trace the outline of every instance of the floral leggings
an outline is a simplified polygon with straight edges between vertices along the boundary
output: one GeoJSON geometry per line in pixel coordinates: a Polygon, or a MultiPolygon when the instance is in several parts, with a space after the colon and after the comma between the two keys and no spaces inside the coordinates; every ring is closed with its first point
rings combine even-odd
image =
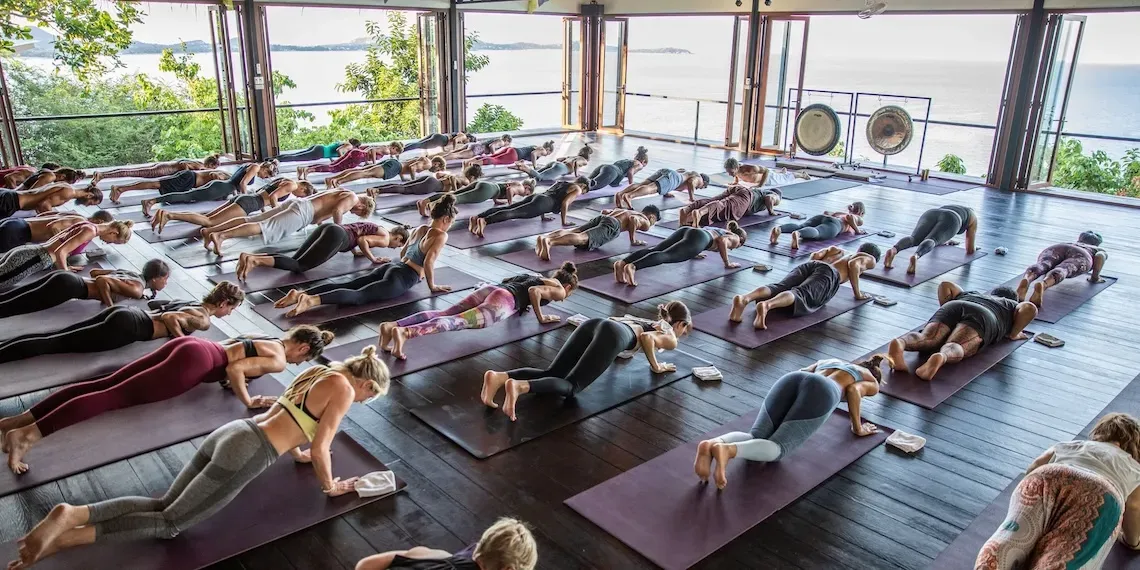
{"type": "Polygon", "coordinates": [[[508,318],[517,312],[514,295],[506,289],[497,285],[483,285],[456,304],[444,310],[426,311],[414,314],[397,321],[397,326],[406,329],[406,338],[414,338],[420,336],[460,330],[485,328],[508,318]]]}

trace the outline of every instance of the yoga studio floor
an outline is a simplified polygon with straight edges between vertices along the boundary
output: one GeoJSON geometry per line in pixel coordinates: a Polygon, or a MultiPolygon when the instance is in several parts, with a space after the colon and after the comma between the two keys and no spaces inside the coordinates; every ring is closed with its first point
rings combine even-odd
{"type": "MultiPolygon", "coordinates": [[[[699,331],[682,340],[682,349],[719,367],[725,379],[706,383],[687,378],[487,459],[477,459],[409,411],[438,396],[436,381],[462,370],[513,366],[550,357],[571,332],[570,326],[485,352],[463,361],[397,378],[386,398],[353,409],[342,428],[408,483],[404,492],[214,565],[226,569],[351,569],[358,559],[374,552],[423,545],[455,551],[470,543],[498,516],[515,515],[532,524],[540,545],[540,569],[640,569],[655,565],[563,504],[566,499],[640,465],[758,407],[777,377],[826,357],[853,359],[920,325],[937,308],[937,283],[951,279],[967,289],[988,289],[1017,275],[1049,244],[1074,240],[1081,230],[1096,229],[1105,235],[1109,258],[1105,273],[1120,280],[1055,324],[1035,321],[1028,330],[1053,334],[1068,343],[1059,350],[1028,342],[933,410],[883,395],[863,401],[864,420],[927,437],[927,448],[912,456],[881,445],[699,563],[696,568],[925,568],[1046,446],[1074,437],[1137,373],[1133,357],[1140,348],[1140,327],[1133,315],[1140,282],[1140,258],[1135,247],[1136,210],[1037,195],[1016,195],[980,188],[939,196],[865,184],[783,203],[781,209],[811,215],[859,200],[866,204],[868,228],[906,234],[924,209],[950,203],[972,206],[980,216],[979,245],[988,255],[909,289],[864,279],[863,290],[899,301],[892,308],[868,304],[751,351],[699,331]],[[1009,250],[1005,257],[991,253],[1001,245],[1009,250]]],[[[57,502],[85,503],[121,495],[161,493],[194,451],[191,441],[0,498],[0,542],[9,543],[23,534],[57,502]]],[[[582,290],[557,308],[593,317],[629,313],[648,317],[659,303],[679,298],[696,314],[729,303],[731,296],[778,279],[801,261],[745,246],[732,253],[742,263],[773,266],[768,276],[748,269],[629,306],[582,290]]],[[[592,165],[632,156],[639,145],[649,147],[650,165],[638,179],[664,166],[720,173],[723,159],[736,153],[629,137],[567,135],[563,155],[588,138],[598,151],[592,165]]],[[[534,247],[531,238],[462,250],[448,246],[441,263],[490,282],[523,271],[495,256],[534,247]]],[[[106,266],[138,268],[149,258],[201,246],[179,242],[149,244],[138,237],[125,246],[107,246],[106,266]]],[[[339,344],[375,337],[379,322],[430,306],[423,302],[333,322],[339,344]]],[[[224,333],[280,333],[253,308],[282,296],[279,290],[256,294],[233,316],[214,322],[224,333]]],[[[194,296],[207,291],[210,275],[234,271],[234,262],[186,270],[171,261],[175,283],[194,296]]],[[[41,392],[0,401],[0,414],[9,415],[45,395],[41,392]]],[[[581,266],[582,279],[607,274],[610,264],[602,259],[581,266]]],[[[769,226],[755,226],[749,240],[766,240],[769,226]]],[[[476,432],[485,428],[476,421],[464,428],[476,432]]],[[[454,292],[442,300],[455,301],[465,292],[454,292]]],[[[677,524],[678,532],[703,532],[677,524]]],[[[894,241],[868,235],[882,245],[894,241]]]]}

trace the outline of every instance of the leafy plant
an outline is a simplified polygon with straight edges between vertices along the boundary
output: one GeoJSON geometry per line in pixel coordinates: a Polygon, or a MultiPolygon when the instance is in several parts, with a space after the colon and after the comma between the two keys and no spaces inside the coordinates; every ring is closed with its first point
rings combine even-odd
{"type": "Polygon", "coordinates": [[[830,151],[826,156],[840,158],[844,158],[846,150],[844,142],[840,141],[835,148],[830,151]]]}
{"type": "Polygon", "coordinates": [[[1128,150],[1121,161],[1114,160],[1103,151],[1094,151],[1089,155],[1084,154],[1082,144],[1077,139],[1062,139],[1059,145],[1053,176],[1053,185],[1069,188],[1123,196],[1140,197],[1140,149],[1136,148],[1128,150]]]}
{"type": "Polygon", "coordinates": [[[142,21],[140,9],[136,3],[125,0],[117,0],[107,3],[98,3],[87,0],[18,0],[4,3],[4,8],[0,10],[0,55],[13,53],[16,40],[33,40],[32,26],[48,29],[56,36],[54,43],[54,57],[57,62],[69,68],[83,82],[100,77],[111,67],[121,66],[118,53],[130,45],[132,37],[129,25],[142,21]],[[108,3],[112,11],[101,8],[108,3]]]}
{"type": "Polygon", "coordinates": [[[954,174],[966,174],[967,170],[962,159],[958,156],[953,154],[946,154],[935,164],[939,171],[954,174]]]}
{"type": "Polygon", "coordinates": [[[469,132],[480,133],[519,130],[523,124],[523,120],[514,115],[504,107],[499,105],[484,104],[477,111],[474,117],[465,129],[469,132]]]}

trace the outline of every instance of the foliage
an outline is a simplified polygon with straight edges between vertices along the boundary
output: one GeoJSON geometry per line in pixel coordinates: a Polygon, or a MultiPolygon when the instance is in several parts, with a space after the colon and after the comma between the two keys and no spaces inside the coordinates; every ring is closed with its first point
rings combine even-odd
{"type": "Polygon", "coordinates": [[[825,156],[840,158],[844,158],[846,152],[845,143],[841,141],[825,156]]]}
{"type": "Polygon", "coordinates": [[[1103,151],[1094,151],[1088,155],[1084,154],[1082,145],[1077,139],[1062,139],[1058,148],[1052,183],[1057,186],[1122,196],[1140,197],[1140,149],[1134,148],[1127,151],[1121,161],[1113,160],[1103,151]]]}
{"type": "Polygon", "coordinates": [[[953,154],[946,154],[935,164],[939,171],[949,173],[962,175],[967,173],[967,170],[962,159],[958,156],[953,154]]]}
{"type": "Polygon", "coordinates": [[[523,120],[514,115],[504,107],[500,105],[483,104],[477,111],[471,122],[467,125],[466,130],[473,133],[482,133],[520,130],[523,124],[523,120]]]}
{"type": "Polygon", "coordinates": [[[82,82],[97,78],[109,69],[108,58],[114,66],[121,65],[116,54],[130,45],[132,37],[129,27],[132,23],[141,22],[141,13],[137,4],[124,0],[114,0],[109,6],[114,12],[106,10],[92,0],[16,0],[4,3],[4,9],[0,10],[0,54],[12,53],[16,40],[33,40],[31,26],[48,29],[56,36],[54,44],[55,59],[58,63],[71,69],[82,82]]]}

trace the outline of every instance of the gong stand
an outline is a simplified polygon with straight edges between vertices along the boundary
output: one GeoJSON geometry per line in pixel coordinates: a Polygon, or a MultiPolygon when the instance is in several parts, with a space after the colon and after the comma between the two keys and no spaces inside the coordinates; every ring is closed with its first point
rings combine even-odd
{"type": "MultiPolygon", "coordinates": [[[[828,104],[839,117],[841,122],[846,121],[846,128],[844,132],[844,155],[841,163],[832,160],[832,164],[850,164],[851,158],[852,146],[847,140],[851,135],[854,125],[856,93],[852,92],[814,89],[802,89],[795,87],[789,87],[789,103],[783,110],[785,114],[784,127],[785,132],[783,140],[787,141],[787,149],[784,154],[792,159],[796,159],[799,147],[796,139],[795,127],[799,117],[792,115],[793,111],[803,109],[807,104],[802,100],[805,94],[825,96],[829,100],[828,104]],[[837,97],[845,97],[847,102],[847,107],[845,111],[829,104],[837,97]]],[[[821,157],[809,155],[806,160],[821,161],[821,157]]]]}
{"type": "MultiPolygon", "coordinates": [[[[912,122],[916,127],[920,122],[923,128],[920,140],[917,164],[914,168],[913,175],[920,175],[927,131],[929,123],[932,99],[928,97],[878,93],[857,92],[854,97],[854,111],[852,123],[856,117],[869,119],[874,111],[890,103],[884,103],[882,99],[902,100],[907,102],[914,101],[924,102],[925,108],[925,114],[923,119],[916,119],[912,117],[912,122]],[[870,106],[872,102],[864,100],[874,98],[874,108],[868,112],[864,112],[860,110],[870,106]]],[[[846,147],[845,163],[840,167],[847,166],[855,168],[868,168],[861,164],[849,160],[854,147],[856,133],[854,128],[849,128],[846,147]]],[[[882,164],[870,168],[880,168],[888,171],[911,174],[901,170],[896,170],[888,167],[888,155],[882,155],[882,164]]],[[[908,171],[911,167],[905,167],[908,171]]],[[[875,152],[872,145],[871,150],[875,152]]]]}

